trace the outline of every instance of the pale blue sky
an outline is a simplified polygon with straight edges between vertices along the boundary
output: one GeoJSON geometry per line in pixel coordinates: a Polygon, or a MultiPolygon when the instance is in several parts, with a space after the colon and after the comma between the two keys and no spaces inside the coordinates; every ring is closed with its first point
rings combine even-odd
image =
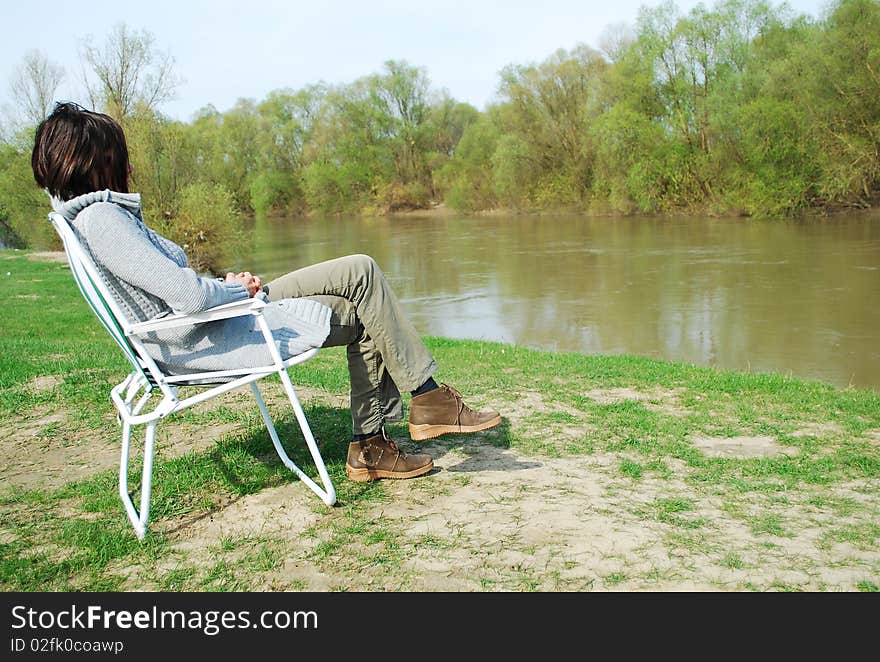
{"type": "MultiPolygon", "coordinates": [[[[272,90],[287,87],[296,89],[322,80],[332,84],[345,83],[381,70],[384,61],[399,58],[426,69],[433,88],[446,88],[453,97],[482,109],[495,95],[499,72],[505,65],[539,62],[560,48],[570,49],[581,43],[596,47],[606,26],[621,23],[633,25],[641,5],[656,6],[660,0],[606,0],[602,2],[563,0],[460,0],[356,2],[340,0],[328,3],[269,0],[195,2],[160,0],[143,0],[134,3],[102,0],[85,2],[1,0],[4,32],[0,45],[0,105],[10,104],[9,79],[28,49],[41,49],[50,60],[65,67],[66,77],[57,96],[84,102],[78,49],[89,35],[95,45],[102,45],[109,30],[118,23],[153,32],[158,47],[175,57],[175,70],[184,80],[174,99],[160,108],[168,116],[188,121],[196,110],[210,103],[224,112],[241,96],[261,100],[272,90]]],[[[828,0],[793,0],[787,4],[796,12],[819,16],[828,0]]],[[[679,0],[676,4],[684,13],[699,3],[694,0],[679,0]]]]}

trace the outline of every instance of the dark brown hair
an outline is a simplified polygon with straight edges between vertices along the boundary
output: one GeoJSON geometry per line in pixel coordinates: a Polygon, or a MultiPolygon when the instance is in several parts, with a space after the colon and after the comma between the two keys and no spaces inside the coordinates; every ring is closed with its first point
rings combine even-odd
{"type": "Polygon", "coordinates": [[[106,189],[128,193],[129,158],[125,137],[121,126],[110,116],[90,111],[75,103],[57,103],[52,113],[37,127],[32,155],[32,167],[36,183],[62,201],[87,193],[106,189]]]}

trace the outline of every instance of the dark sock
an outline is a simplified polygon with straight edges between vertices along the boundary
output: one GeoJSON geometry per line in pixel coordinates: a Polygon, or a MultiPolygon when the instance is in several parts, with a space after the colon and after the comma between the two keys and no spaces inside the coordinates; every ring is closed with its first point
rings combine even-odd
{"type": "Polygon", "coordinates": [[[352,441],[354,443],[360,442],[375,436],[379,433],[378,429],[376,432],[365,434],[353,434],[352,441]]]}
{"type": "Polygon", "coordinates": [[[411,392],[411,396],[417,396],[431,391],[440,387],[438,385],[434,380],[435,379],[429,377],[427,381],[422,384],[419,388],[411,392]]]}

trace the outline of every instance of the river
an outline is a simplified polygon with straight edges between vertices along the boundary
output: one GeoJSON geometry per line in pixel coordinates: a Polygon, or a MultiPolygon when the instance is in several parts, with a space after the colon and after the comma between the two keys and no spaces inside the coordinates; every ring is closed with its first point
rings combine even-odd
{"type": "Polygon", "coordinates": [[[681,217],[489,216],[435,214],[372,218],[269,218],[253,220],[249,230],[251,240],[238,257],[236,266],[261,274],[267,280],[298,267],[350,253],[372,254],[386,273],[419,331],[424,334],[497,341],[546,350],[612,354],[623,353],[751,372],[776,372],[847,386],[880,388],[880,212],[873,211],[806,220],[764,220],[681,217]]]}

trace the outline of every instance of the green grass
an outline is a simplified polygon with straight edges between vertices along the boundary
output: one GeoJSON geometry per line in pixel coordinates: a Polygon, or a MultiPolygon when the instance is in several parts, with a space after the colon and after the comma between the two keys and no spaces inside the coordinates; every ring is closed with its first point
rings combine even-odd
{"type": "Polygon", "coordinates": [[[620,464],[620,472],[624,475],[637,480],[642,477],[644,470],[641,464],[628,459],[623,459],[620,464]]]}
{"type": "Polygon", "coordinates": [[[864,523],[833,527],[824,533],[824,540],[829,543],[847,543],[852,545],[858,549],[867,550],[875,550],[880,548],[880,525],[875,522],[864,523]]]}
{"type": "MultiPolygon", "coordinates": [[[[453,436],[444,439],[442,449],[468,456],[489,446],[500,458],[512,451],[537,466],[553,458],[608,459],[608,505],[586,501],[583,506],[628,516],[666,546],[693,555],[711,555],[721,567],[736,572],[745,567],[746,548],[726,548],[716,540],[723,525],[741,527],[757,554],[799,534],[807,526],[823,526],[816,543],[826,550],[842,545],[875,559],[880,539],[877,503],[869,487],[857,494],[851,486],[875,484],[880,475],[880,444],[863,433],[880,429],[880,393],[863,389],[845,389],[779,375],[743,374],[629,356],[594,356],[541,352],[494,343],[426,338],[441,367],[438,379],[465,388],[470,403],[488,403],[517,415],[479,441],[453,436]],[[773,436],[790,453],[752,459],[712,457],[694,446],[693,437],[773,436]],[[591,390],[629,389],[646,395],[636,400],[598,402],[591,390]],[[653,496],[631,504],[624,496],[650,488],[653,496]],[[826,425],[821,433],[799,433],[808,424],[826,425]]],[[[214,543],[210,562],[176,550],[174,536],[157,525],[143,543],[133,537],[116,494],[116,473],[109,469],[51,488],[26,489],[0,485],[0,588],[7,590],[117,590],[128,586],[133,573],[146,569],[157,590],[249,590],[277,578],[290,543],[273,537],[220,536],[214,543]]],[[[16,314],[0,317],[0,427],[25,430],[35,444],[76,446],[97,439],[116,444],[119,433],[107,393],[128,371],[126,362],[77,294],[65,264],[30,261],[24,252],[0,251],[0,294],[15,301],[16,314]],[[37,422],[59,412],[64,416],[43,425],[37,422]]],[[[416,580],[406,563],[424,553],[442,557],[458,550],[492,564],[494,558],[457,522],[444,529],[411,533],[380,513],[393,499],[395,487],[382,482],[357,484],[345,479],[344,464],[350,430],[349,411],[319,400],[303,403],[340,498],[336,509],[311,504],[317,523],[307,530],[296,558],[331,576],[326,588],[352,590],[349,580],[365,570],[390,591],[416,580]]],[[[172,422],[198,428],[231,422],[235,428],[204,450],[175,456],[160,442],[156,460],[151,522],[164,524],[209,518],[232,502],[298,480],[277,459],[255,409],[225,402],[207,410],[185,412],[172,422]]],[[[565,565],[544,570],[528,563],[476,572],[471,581],[481,590],[553,590],[569,586],[565,565]]],[[[326,350],[294,371],[296,383],[333,395],[347,395],[348,379],[343,348],[326,350]]],[[[413,481],[408,498],[426,503],[473,487],[474,474],[446,472],[445,480],[413,481]]],[[[597,587],[630,586],[632,582],[670,582],[670,572],[625,569],[595,574],[597,587]]],[[[294,460],[309,472],[313,468],[292,415],[277,421],[294,460]]],[[[488,491],[486,507],[503,507],[524,494],[516,483],[488,491]]],[[[877,590],[880,563],[875,561],[855,590],[877,590]]],[[[308,580],[287,574],[278,582],[292,590],[308,588],[308,580]]],[[[793,587],[770,579],[756,590],[786,590],[793,587]]],[[[405,439],[405,423],[389,426],[393,435],[405,439]]],[[[138,485],[140,467],[134,462],[129,484],[138,485]]],[[[535,557],[543,550],[522,547],[535,557]]],[[[528,522],[510,520],[514,529],[528,522]]]]}
{"type": "Polygon", "coordinates": [[[785,536],[785,531],[781,519],[778,515],[772,514],[766,514],[749,518],[748,517],[752,532],[757,535],[766,534],[774,536],[785,536]]]}
{"type": "Polygon", "coordinates": [[[652,505],[656,520],[663,523],[685,528],[699,528],[705,524],[704,518],[696,517],[690,515],[694,509],[693,505],[688,499],[676,497],[672,498],[665,498],[656,500],[652,505]]]}
{"type": "Polygon", "coordinates": [[[737,553],[733,552],[728,552],[722,560],[721,565],[727,568],[732,569],[741,569],[745,566],[741,558],[737,553]]]}

